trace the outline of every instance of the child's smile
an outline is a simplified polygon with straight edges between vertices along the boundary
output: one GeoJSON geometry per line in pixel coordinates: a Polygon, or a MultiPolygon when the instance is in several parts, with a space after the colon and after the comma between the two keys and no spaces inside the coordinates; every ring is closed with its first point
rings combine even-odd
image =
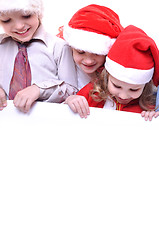
{"type": "Polygon", "coordinates": [[[17,34],[23,36],[27,33],[28,33],[28,32],[30,28],[26,29],[25,30],[20,32],[16,32],[17,34]]]}

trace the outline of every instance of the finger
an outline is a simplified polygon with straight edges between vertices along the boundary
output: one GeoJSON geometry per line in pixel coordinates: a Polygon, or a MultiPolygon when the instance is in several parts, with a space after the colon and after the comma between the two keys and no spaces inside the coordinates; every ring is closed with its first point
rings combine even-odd
{"type": "Polygon", "coordinates": [[[13,102],[15,107],[19,109],[20,111],[25,112],[25,107],[27,100],[27,98],[26,98],[21,95],[17,93],[17,94],[14,99],[13,102]]]}
{"type": "Polygon", "coordinates": [[[86,99],[85,98],[81,101],[83,101],[82,109],[81,109],[83,113],[83,116],[86,118],[89,114],[90,116],[90,111],[88,103],[86,99]]]}
{"type": "Polygon", "coordinates": [[[155,115],[155,111],[150,111],[149,114],[149,121],[153,121],[152,120],[155,115]]]}
{"type": "Polygon", "coordinates": [[[1,102],[3,107],[6,107],[7,105],[7,101],[6,96],[5,96],[1,98],[1,102]]]}
{"type": "Polygon", "coordinates": [[[154,118],[155,117],[156,119],[159,115],[159,111],[155,112],[154,118]]]}
{"type": "Polygon", "coordinates": [[[5,109],[3,108],[7,106],[7,100],[5,99],[0,99],[0,110],[1,110],[5,109]]]}
{"type": "Polygon", "coordinates": [[[74,112],[79,114],[81,118],[82,116],[82,118],[85,117],[86,119],[87,115],[91,114],[90,113],[89,106],[87,101],[85,97],[81,96],[73,95],[74,96],[70,96],[66,99],[65,103],[69,105],[69,106],[72,110],[74,112]]]}
{"type": "Polygon", "coordinates": [[[78,113],[77,112],[76,104],[75,104],[71,102],[72,103],[68,102],[70,103],[67,103],[71,109],[74,113],[78,113]]]}
{"type": "Polygon", "coordinates": [[[145,113],[144,118],[146,122],[149,118],[149,111],[145,111],[145,113]]]}
{"type": "Polygon", "coordinates": [[[80,117],[84,118],[88,118],[87,117],[89,113],[89,108],[87,100],[86,101],[85,97],[81,97],[80,99],[77,99],[76,104],[76,109],[80,116],[80,117]]]}
{"type": "Polygon", "coordinates": [[[20,102],[20,97],[18,93],[17,93],[13,100],[13,103],[15,107],[18,107],[20,102]]]}
{"type": "Polygon", "coordinates": [[[76,101],[76,102],[73,103],[74,107],[76,110],[75,112],[79,114],[81,118],[86,117],[84,115],[84,111],[82,105],[81,107],[81,102],[76,101]]]}
{"type": "Polygon", "coordinates": [[[32,99],[27,99],[26,104],[25,102],[24,108],[23,108],[25,113],[29,112],[30,109],[34,101],[30,100],[32,99]]]}
{"type": "Polygon", "coordinates": [[[142,118],[143,116],[144,118],[146,111],[142,111],[141,114],[142,118]]]}
{"type": "Polygon", "coordinates": [[[3,89],[0,89],[0,110],[4,110],[2,109],[7,106],[7,100],[6,95],[3,89]]]}

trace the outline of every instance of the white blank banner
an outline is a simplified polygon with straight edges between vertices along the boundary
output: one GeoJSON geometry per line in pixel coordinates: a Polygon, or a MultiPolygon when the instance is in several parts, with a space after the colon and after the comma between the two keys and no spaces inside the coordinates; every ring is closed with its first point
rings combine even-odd
{"type": "Polygon", "coordinates": [[[12,101],[8,101],[8,107],[0,112],[1,132],[0,184],[0,240],[7,240],[13,239],[20,240],[33,240],[37,239],[58,240],[68,239],[73,240],[104,239],[113,240],[120,239],[124,240],[159,239],[159,193],[158,189],[159,183],[158,144],[156,137],[159,131],[159,119],[155,119],[151,122],[146,122],[141,118],[140,114],[128,113],[91,108],[91,115],[86,119],[82,119],[77,115],[72,113],[68,106],[63,104],[36,103],[29,114],[23,114],[13,107],[12,101]]]}

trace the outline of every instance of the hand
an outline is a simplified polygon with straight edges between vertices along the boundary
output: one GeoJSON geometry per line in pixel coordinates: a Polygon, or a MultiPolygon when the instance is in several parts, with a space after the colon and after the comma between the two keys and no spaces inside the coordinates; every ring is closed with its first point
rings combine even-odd
{"type": "Polygon", "coordinates": [[[1,87],[0,90],[0,111],[4,109],[7,105],[7,100],[5,92],[1,87]]]}
{"type": "Polygon", "coordinates": [[[30,109],[33,103],[39,98],[40,94],[40,88],[34,84],[33,85],[26,88],[18,92],[15,97],[13,101],[13,102],[15,106],[16,107],[21,111],[25,113],[27,113],[30,109]]]}
{"type": "Polygon", "coordinates": [[[150,120],[148,121],[152,121],[153,117],[156,118],[159,116],[159,112],[155,112],[154,110],[152,111],[143,111],[141,112],[141,116],[145,118],[145,121],[150,120]]]}
{"type": "Polygon", "coordinates": [[[74,112],[79,114],[81,118],[87,118],[87,117],[90,113],[90,111],[88,103],[85,97],[84,96],[76,95],[72,95],[68,97],[65,101],[65,103],[69,105],[69,106],[72,110],[74,112]]]}

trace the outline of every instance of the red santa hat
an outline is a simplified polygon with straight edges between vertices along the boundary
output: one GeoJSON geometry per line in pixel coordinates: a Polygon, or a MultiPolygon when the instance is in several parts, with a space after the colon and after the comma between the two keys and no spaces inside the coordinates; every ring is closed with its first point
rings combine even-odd
{"type": "Polygon", "coordinates": [[[132,84],[145,84],[153,79],[154,84],[158,87],[159,81],[159,52],[157,47],[153,39],[148,36],[144,31],[134,26],[130,25],[123,30],[120,34],[116,41],[109,52],[106,58],[105,68],[111,75],[119,80],[132,84]]]}
{"type": "Polygon", "coordinates": [[[43,4],[42,0],[0,0],[0,15],[4,14],[8,12],[17,11],[21,11],[25,13],[25,12],[30,13],[34,13],[38,15],[41,20],[43,13],[43,4]]]}
{"type": "Polygon", "coordinates": [[[64,26],[64,31],[63,36],[70,46],[77,49],[84,51],[101,55],[107,55],[111,47],[115,41],[119,34],[123,29],[120,23],[119,17],[115,12],[108,8],[103,6],[93,4],[85,7],[77,11],[66,26],[64,26]]]}

